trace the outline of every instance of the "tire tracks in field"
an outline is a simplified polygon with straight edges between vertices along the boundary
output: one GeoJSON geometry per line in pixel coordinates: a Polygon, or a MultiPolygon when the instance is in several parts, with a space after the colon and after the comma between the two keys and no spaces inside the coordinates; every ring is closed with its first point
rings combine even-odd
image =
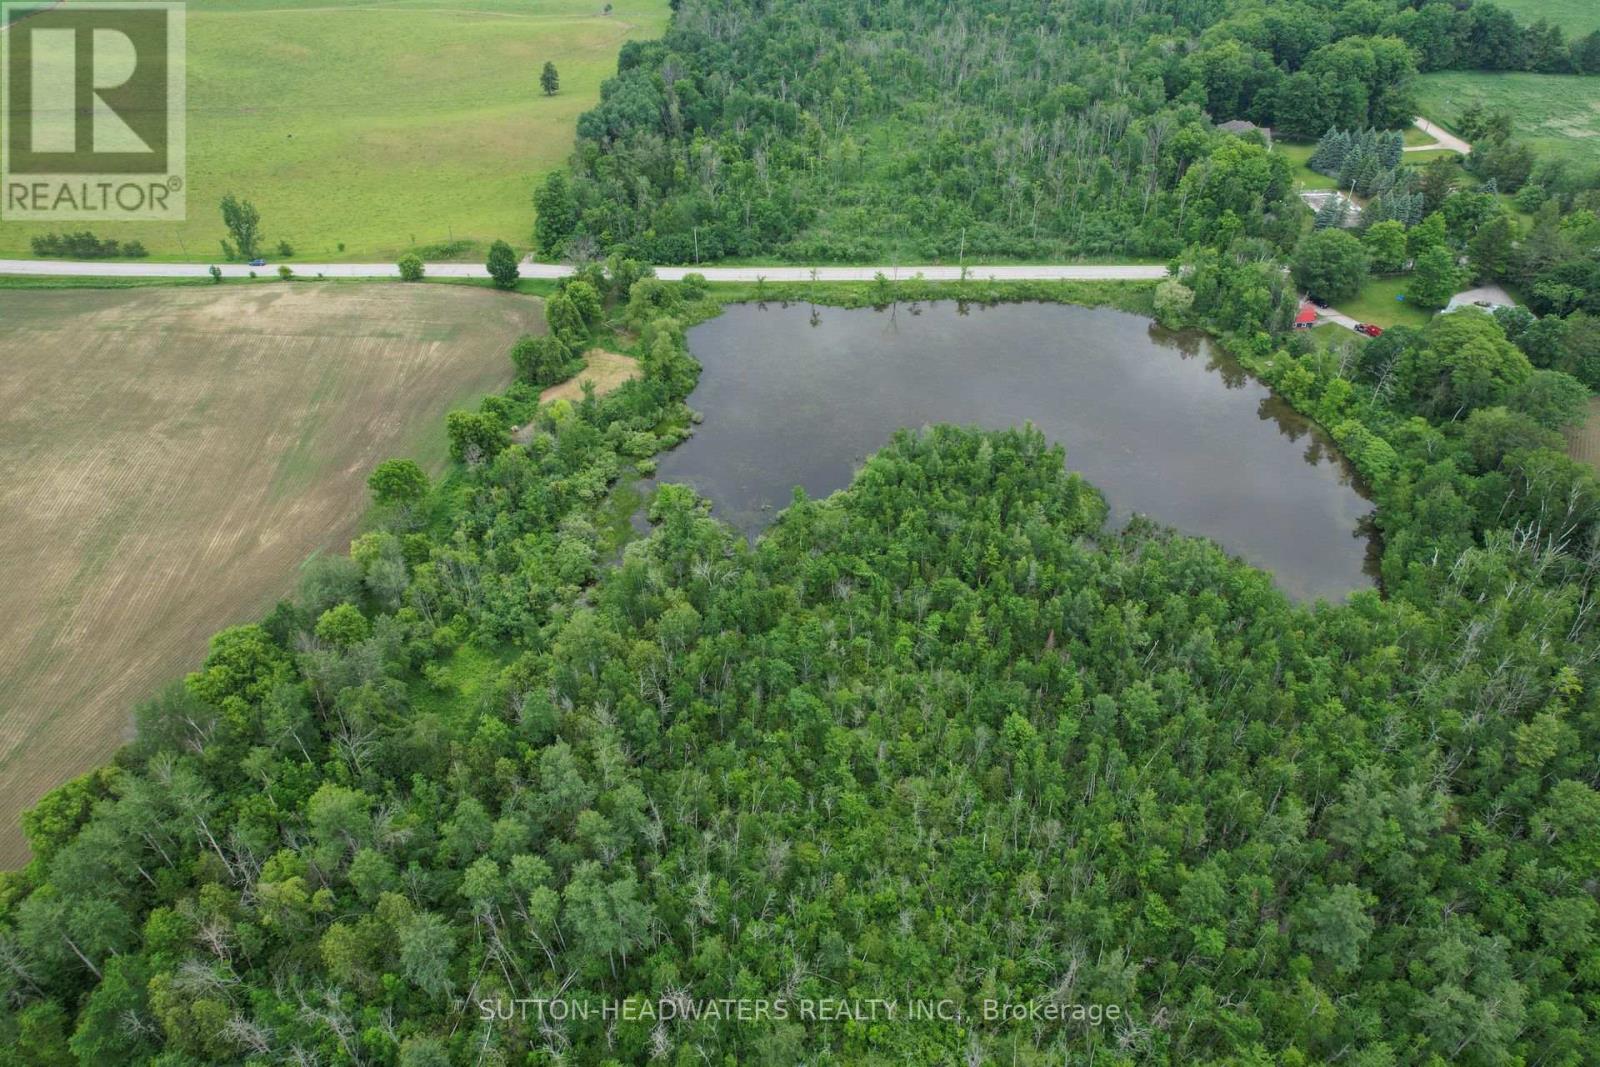
{"type": "Polygon", "coordinates": [[[103,763],[125,738],[134,705],[202,661],[210,635],[227,625],[260,617],[272,600],[293,588],[297,565],[318,548],[342,548],[365,507],[364,473],[388,454],[406,454],[463,393],[502,387],[511,375],[504,353],[518,334],[538,326],[538,301],[469,289],[418,290],[359,286],[285,291],[181,289],[0,293],[0,351],[19,372],[25,417],[0,424],[0,461],[23,474],[0,489],[0,537],[14,547],[0,574],[0,615],[12,621],[0,634],[0,866],[24,859],[16,816],[45,789],[103,763]],[[283,449],[301,439],[306,412],[318,407],[326,414],[309,447],[315,468],[307,485],[274,496],[270,483],[283,449]],[[315,401],[306,393],[305,368],[311,361],[335,368],[334,385],[315,401]]]}

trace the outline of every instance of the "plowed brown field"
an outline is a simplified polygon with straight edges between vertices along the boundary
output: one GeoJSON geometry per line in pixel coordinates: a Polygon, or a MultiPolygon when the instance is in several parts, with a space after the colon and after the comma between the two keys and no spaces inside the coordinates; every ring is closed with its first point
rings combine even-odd
{"type": "Polygon", "coordinates": [[[540,303],[532,298],[461,287],[274,283],[246,287],[0,292],[0,636],[0,867],[25,859],[19,814],[48,789],[105,761],[126,738],[133,705],[201,661],[210,635],[224,626],[256,618],[293,587],[299,563],[318,550],[344,550],[367,505],[365,476],[383,458],[409,455],[436,467],[444,455],[442,416],[449,408],[505,386],[512,371],[506,352],[519,334],[543,329],[540,303]]]}

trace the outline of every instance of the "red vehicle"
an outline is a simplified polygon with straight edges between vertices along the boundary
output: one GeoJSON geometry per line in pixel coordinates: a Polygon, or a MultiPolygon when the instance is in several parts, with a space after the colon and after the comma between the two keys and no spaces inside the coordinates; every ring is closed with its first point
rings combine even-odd
{"type": "Polygon", "coordinates": [[[1354,326],[1355,331],[1372,338],[1380,337],[1384,331],[1381,327],[1367,323],[1359,323],[1354,326]]]}

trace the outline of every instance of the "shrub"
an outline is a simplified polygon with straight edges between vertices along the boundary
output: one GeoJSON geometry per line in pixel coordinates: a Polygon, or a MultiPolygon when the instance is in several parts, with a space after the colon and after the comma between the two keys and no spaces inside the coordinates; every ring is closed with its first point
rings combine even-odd
{"type": "Polygon", "coordinates": [[[566,379],[577,369],[577,361],[569,348],[556,336],[549,334],[539,337],[527,336],[518,341],[511,351],[511,358],[517,369],[519,379],[538,387],[544,387],[566,379]]]}
{"type": "Polygon", "coordinates": [[[1184,325],[1194,302],[1195,296],[1194,291],[1175,279],[1170,278],[1158,284],[1154,298],[1154,305],[1157,317],[1163,325],[1172,328],[1184,325]]]}
{"type": "Polygon", "coordinates": [[[379,464],[369,476],[367,483],[376,503],[382,506],[408,506],[420,501],[428,491],[428,479],[426,474],[416,462],[408,459],[390,459],[379,464]]]}
{"type": "Polygon", "coordinates": [[[34,254],[40,256],[55,256],[79,259],[97,259],[123,256],[137,258],[148,255],[143,245],[135,240],[124,247],[115,239],[101,239],[89,231],[51,233],[34,236],[29,241],[34,254]]]}
{"type": "Polygon", "coordinates": [[[570,349],[580,350],[586,346],[589,333],[589,327],[577,305],[567,293],[558,293],[546,303],[546,317],[551,333],[570,349]]]}
{"type": "Polygon", "coordinates": [[[652,276],[654,272],[652,267],[635,259],[614,254],[607,259],[606,269],[612,288],[612,294],[620,303],[628,300],[633,284],[642,278],[652,276]]]}
{"type": "Polygon", "coordinates": [[[397,265],[401,279],[407,282],[413,282],[420,281],[424,277],[425,269],[422,259],[414,253],[408,253],[400,258],[397,265]]]}
{"type": "Polygon", "coordinates": [[[708,290],[708,282],[703,274],[696,272],[689,272],[684,275],[679,284],[684,299],[691,302],[696,301],[704,297],[708,290]]]}
{"type": "Polygon", "coordinates": [[[470,256],[476,248],[476,243],[470,240],[459,239],[450,241],[425,244],[415,248],[414,252],[425,260],[434,261],[458,259],[470,256]]]}
{"type": "Polygon", "coordinates": [[[564,291],[586,326],[591,328],[599,322],[602,312],[602,304],[599,294],[590,282],[583,280],[568,281],[564,291]]]}
{"type": "Polygon", "coordinates": [[[494,415],[458,410],[446,414],[446,430],[452,458],[473,465],[493,458],[509,444],[509,437],[503,422],[494,415]]]}
{"type": "Polygon", "coordinates": [[[497,239],[492,245],[487,256],[486,267],[496,286],[505,289],[514,287],[520,275],[516,254],[506,242],[497,239]]]}
{"type": "Polygon", "coordinates": [[[1344,420],[1333,427],[1332,434],[1346,455],[1367,480],[1374,484],[1381,484],[1394,474],[1399,466],[1399,457],[1390,443],[1374,434],[1364,424],[1351,420],[1344,420]]]}

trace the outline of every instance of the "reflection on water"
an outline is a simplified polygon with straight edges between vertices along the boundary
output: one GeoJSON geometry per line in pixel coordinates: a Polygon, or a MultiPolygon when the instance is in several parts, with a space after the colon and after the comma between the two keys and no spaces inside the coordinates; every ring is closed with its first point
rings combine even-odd
{"type": "Polygon", "coordinates": [[[854,310],[806,306],[738,305],[690,331],[688,344],[705,369],[689,403],[706,415],[695,436],[661,459],[657,479],[690,483],[714,502],[716,513],[754,535],[788,502],[796,484],[821,497],[847,485],[856,468],[899,427],[945,422],[1001,428],[1030,421],[1067,449],[1067,463],[1104,492],[1116,523],[1137,512],[1190,533],[1204,535],[1273,574],[1290,596],[1335,598],[1369,585],[1367,515],[1372,511],[1351,470],[1327,437],[1197,332],[1173,332],[1127,313],[1050,304],[993,306],[940,302],[854,310]]]}

